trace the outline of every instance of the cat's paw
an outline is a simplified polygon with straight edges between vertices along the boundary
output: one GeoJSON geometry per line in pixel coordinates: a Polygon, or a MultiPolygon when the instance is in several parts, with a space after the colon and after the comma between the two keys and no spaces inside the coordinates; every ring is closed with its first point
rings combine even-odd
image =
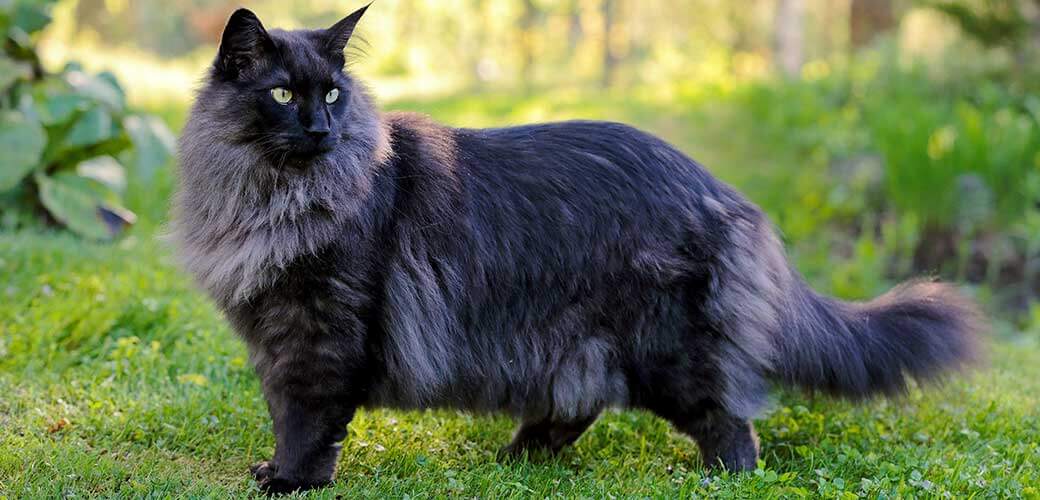
{"type": "Polygon", "coordinates": [[[523,457],[525,450],[524,448],[513,443],[511,443],[502,447],[497,451],[496,458],[497,461],[506,461],[517,460],[523,457]]]}
{"type": "Polygon", "coordinates": [[[496,460],[502,462],[507,462],[528,459],[526,460],[537,461],[549,459],[558,453],[558,451],[542,445],[533,443],[520,443],[514,442],[500,448],[496,455],[496,460]]]}
{"type": "Polygon", "coordinates": [[[272,495],[279,495],[323,487],[328,485],[331,481],[303,481],[279,475],[277,465],[265,461],[251,466],[250,471],[258,486],[265,494],[272,495]]]}
{"type": "Polygon", "coordinates": [[[277,479],[277,466],[271,462],[265,461],[250,467],[250,472],[260,489],[266,493],[271,494],[288,493],[294,490],[285,490],[288,486],[284,480],[277,479]]]}
{"type": "Polygon", "coordinates": [[[264,461],[253,465],[249,469],[255,480],[259,482],[263,479],[273,476],[276,471],[276,467],[268,461],[264,461]]]}

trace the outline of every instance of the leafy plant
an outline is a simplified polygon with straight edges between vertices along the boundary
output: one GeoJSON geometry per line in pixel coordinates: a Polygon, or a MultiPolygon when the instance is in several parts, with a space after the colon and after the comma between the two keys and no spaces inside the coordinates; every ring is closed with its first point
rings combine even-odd
{"type": "Polygon", "coordinates": [[[1002,46],[1019,46],[1029,37],[1032,27],[1027,12],[1030,2],[1036,3],[1039,8],[1040,3],[1033,0],[927,0],[923,4],[945,14],[956,22],[965,33],[987,46],[993,47],[1002,46]]]}
{"type": "Polygon", "coordinates": [[[45,220],[59,224],[86,238],[102,240],[114,238],[135,221],[135,215],[123,206],[122,201],[127,185],[127,166],[146,178],[167,163],[173,150],[173,136],[161,121],[153,117],[135,113],[127,106],[125,92],[112,73],[88,74],[77,63],[70,63],[58,74],[49,74],[42,69],[35,48],[35,37],[51,21],[50,10],[55,0],[0,0],[0,31],[4,37],[4,49],[0,56],[0,147],[4,157],[0,164],[0,225],[9,228],[23,226],[43,215],[45,220]]]}
{"type": "Polygon", "coordinates": [[[990,284],[1002,293],[998,299],[1012,303],[1035,295],[1039,242],[1033,235],[1040,199],[1040,101],[1035,93],[1000,84],[967,71],[948,81],[937,79],[921,68],[890,63],[896,57],[886,57],[875,63],[870,52],[848,62],[848,67],[821,77],[798,82],[763,82],[735,92],[740,115],[753,116],[755,121],[736,125],[757,137],[758,147],[796,152],[797,161],[770,159],[770,167],[757,170],[754,179],[765,186],[754,190],[754,182],[738,184],[776,219],[801,270],[811,277],[827,277],[820,282],[842,296],[871,296],[885,286],[873,278],[879,274],[897,280],[913,274],[929,273],[990,284]],[[835,238],[819,238],[820,234],[835,234],[835,238]]]}

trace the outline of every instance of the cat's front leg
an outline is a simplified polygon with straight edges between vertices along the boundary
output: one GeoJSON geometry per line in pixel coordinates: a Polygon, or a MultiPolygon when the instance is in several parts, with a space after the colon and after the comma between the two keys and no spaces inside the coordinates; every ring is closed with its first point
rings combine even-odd
{"type": "Polygon", "coordinates": [[[261,489],[268,493],[287,493],[322,487],[330,483],[334,475],[342,441],[347,436],[347,428],[360,402],[350,391],[351,377],[339,367],[318,358],[311,353],[294,353],[260,371],[264,392],[272,419],[275,438],[275,452],[272,460],[252,466],[251,471],[261,489]]]}
{"type": "Polygon", "coordinates": [[[342,441],[347,435],[347,425],[352,418],[356,407],[329,402],[330,407],[319,401],[306,401],[288,394],[283,393],[268,399],[272,410],[276,443],[274,459],[252,466],[251,471],[260,488],[269,493],[288,493],[322,487],[330,483],[334,475],[342,441]]]}

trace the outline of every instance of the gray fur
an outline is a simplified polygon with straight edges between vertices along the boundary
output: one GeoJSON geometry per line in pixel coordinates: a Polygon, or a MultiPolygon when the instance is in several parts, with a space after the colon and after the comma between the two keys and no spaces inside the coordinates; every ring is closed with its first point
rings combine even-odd
{"type": "Polygon", "coordinates": [[[263,143],[245,141],[264,139],[246,128],[247,122],[241,115],[220,112],[235,106],[236,94],[218,87],[207,86],[196,101],[179,142],[181,184],[174,206],[174,237],[179,243],[181,263],[218,303],[232,305],[247,299],[259,289],[270,285],[276,272],[298,257],[315,253],[317,249],[331,241],[347,219],[354,214],[370,188],[370,168],[383,162],[389,152],[387,134],[371,111],[370,98],[363,92],[352,93],[352,109],[361,111],[351,117],[349,132],[356,142],[356,148],[338,150],[334,156],[323,158],[301,172],[287,173],[289,166],[278,164],[293,161],[285,157],[274,159],[266,155],[263,143]]]}

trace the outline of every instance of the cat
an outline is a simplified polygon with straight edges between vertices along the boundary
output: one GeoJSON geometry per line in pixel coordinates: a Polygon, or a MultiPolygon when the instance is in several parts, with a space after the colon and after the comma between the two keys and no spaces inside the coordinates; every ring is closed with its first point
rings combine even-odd
{"type": "Polygon", "coordinates": [[[606,408],[642,408],[663,417],[696,442],[706,465],[742,471],[754,468],[760,449],[750,420],[762,409],[773,381],[855,400],[903,392],[910,378],[927,381],[976,360],[982,320],[975,306],[946,283],[910,281],[867,303],[848,303],[817,295],[789,265],[773,228],[758,208],[691,159],[657,137],[622,124],[582,121],[479,130],[447,127],[418,114],[379,112],[363,84],[345,70],[344,50],[367,6],[325,30],[269,31],[245,8],[231,14],[212,67],[198,93],[179,143],[180,180],[174,208],[174,233],[183,265],[221,309],[248,349],[272,418],[276,444],[273,458],[251,468],[259,487],[272,494],[319,487],[331,482],[348,424],[359,407],[446,408],[510,414],[522,422],[503,455],[564,448],[576,441],[606,408]]]}

